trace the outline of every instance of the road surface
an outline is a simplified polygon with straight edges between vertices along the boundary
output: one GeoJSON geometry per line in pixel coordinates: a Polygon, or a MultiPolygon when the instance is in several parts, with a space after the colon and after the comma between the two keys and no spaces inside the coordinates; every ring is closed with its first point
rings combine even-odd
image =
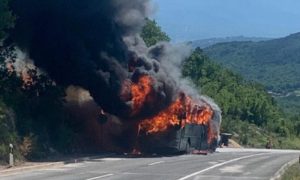
{"type": "Polygon", "coordinates": [[[299,157],[300,151],[278,150],[237,149],[218,149],[216,153],[205,156],[201,155],[184,155],[168,157],[131,158],[124,156],[95,159],[79,163],[73,163],[45,169],[34,170],[23,172],[16,172],[12,174],[0,174],[0,180],[97,180],[101,179],[118,180],[151,180],[155,179],[162,180],[183,180],[187,179],[192,180],[244,180],[265,180],[269,179],[285,164],[290,161],[299,157]]]}

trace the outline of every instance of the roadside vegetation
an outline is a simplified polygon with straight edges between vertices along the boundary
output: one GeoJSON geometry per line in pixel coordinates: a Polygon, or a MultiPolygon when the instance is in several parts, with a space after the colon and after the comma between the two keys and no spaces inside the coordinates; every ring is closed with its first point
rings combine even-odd
{"type": "Polygon", "coordinates": [[[46,76],[37,73],[36,69],[30,69],[25,73],[32,78],[28,81],[22,81],[23,76],[8,68],[5,60],[9,58],[13,62],[16,56],[12,47],[3,42],[8,36],[9,29],[13,27],[15,18],[9,10],[8,6],[9,0],[1,0],[0,3],[0,86],[0,164],[7,162],[10,142],[15,146],[14,153],[19,161],[23,157],[30,159],[43,158],[50,153],[63,152],[69,152],[74,135],[68,123],[66,114],[63,110],[64,96],[65,96],[63,88],[58,86],[50,79],[46,76]]]}
{"type": "Polygon", "coordinates": [[[299,180],[300,178],[300,164],[298,163],[296,163],[287,170],[282,177],[281,180],[299,180]]]}
{"type": "Polygon", "coordinates": [[[276,148],[300,148],[299,133],[299,126],[300,120],[297,115],[293,118],[287,116],[277,104],[275,100],[268,94],[263,86],[257,83],[244,80],[242,77],[223,67],[215,63],[198,48],[194,52],[188,60],[184,63],[183,74],[190,79],[199,87],[199,91],[208,96],[213,98],[222,109],[223,119],[221,131],[232,133],[234,139],[238,141],[241,145],[248,147],[264,147],[268,141],[272,141],[273,147],[276,148]]]}

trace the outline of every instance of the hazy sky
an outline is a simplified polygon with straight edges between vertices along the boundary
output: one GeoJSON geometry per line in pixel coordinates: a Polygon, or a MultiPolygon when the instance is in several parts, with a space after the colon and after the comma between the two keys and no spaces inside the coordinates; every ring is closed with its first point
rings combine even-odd
{"type": "Polygon", "coordinates": [[[296,32],[300,32],[300,0],[154,0],[157,8],[154,17],[162,27],[164,31],[166,31],[174,41],[181,41],[192,40],[215,37],[240,36],[241,35],[254,37],[282,37],[296,32]]]}

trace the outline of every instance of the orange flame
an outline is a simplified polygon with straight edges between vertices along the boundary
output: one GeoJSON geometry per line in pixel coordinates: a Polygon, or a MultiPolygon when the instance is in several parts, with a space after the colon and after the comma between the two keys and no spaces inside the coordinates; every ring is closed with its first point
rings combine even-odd
{"type": "MultiPolygon", "coordinates": [[[[145,120],[140,123],[140,129],[144,131],[149,134],[154,133],[166,131],[169,127],[179,126],[183,127],[187,124],[192,124],[205,125],[210,126],[210,121],[213,115],[212,109],[207,105],[199,106],[190,98],[181,93],[181,97],[180,97],[168,107],[164,110],[158,113],[155,117],[145,120]]],[[[210,137],[210,130],[208,133],[210,137]]]]}
{"type": "Polygon", "coordinates": [[[181,106],[182,106],[181,102],[178,100],[177,100],[172,104],[168,107],[168,108],[163,111],[162,111],[156,116],[150,119],[147,119],[145,120],[139,125],[141,130],[145,131],[148,133],[162,132],[166,130],[167,130],[167,128],[171,126],[180,125],[180,120],[178,119],[178,115],[180,112],[182,108],[181,106]]]}
{"type": "Polygon", "coordinates": [[[32,77],[28,72],[27,70],[23,70],[20,75],[21,78],[23,82],[23,86],[25,89],[26,85],[28,87],[33,85],[34,83],[34,81],[32,77]]]}
{"type": "MultiPolygon", "coordinates": [[[[205,125],[208,127],[208,143],[214,136],[213,132],[210,126],[211,120],[213,115],[213,111],[211,107],[207,104],[203,102],[196,101],[182,93],[180,93],[178,98],[165,109],[161,111],[156,115],[154,117],[143,120],[139,125],[139,132],[142,131],[148,134],[151,134],[165,131],[172,127],[177,126],[183,128],[186,124],[190,124],[205,125]]],[[[154,80],[148,75],[142,75],[138,80],[138,82],[134,83],[126,81],[124,82],[122,91],[121,96],[126,100],[126,94],[130,93],[130,99],[133,103],[133,111],[132,115],[135,115],[140,112],[144,105],[152,100],[151,94],[153,90],[154,80]]]]}
{"type": "MultiPolygon", "coordinates": [[[[20,79],[21,79],[23,83],[22,88],[30,87],[31,86],[35,83],[33,78],[31,74],[29,72],[30,69],[26,69],[26,68],[21,71],[22,72],[17,72],[20,77],[20,79]]],[[[15,66],[14,66],[13,62],[9,61],[6,64],[6,68],[8,72],[8,73],[13,74],[11,73],[16,72],[15,66]]]]}
{"type": "Polygon", "coordinates": [[[131,90],[133,105],[133,114],[135,114],[139,112],[145,103],[148,97],[152,90],[153,80],[150,76],[146,75],[144,75],[140,77],[137,83],[133,83],[131,86],[131,90]]]}

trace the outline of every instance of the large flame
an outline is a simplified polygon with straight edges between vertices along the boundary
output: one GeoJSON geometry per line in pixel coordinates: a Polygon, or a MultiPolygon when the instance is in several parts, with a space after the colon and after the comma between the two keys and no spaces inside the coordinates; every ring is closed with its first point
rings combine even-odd
{"type": "Polygon", "coordinates": [[[125,101],[131,101],[132,103],[132,109],[131,116],[135,116],[136,115],[140,112],[144,105],[151,101],[151,93],[153,90],[154,80],[148,75],[141,75],[137,81],[138,82],[132,82],[132,81],[128,79],[123,82],[122,87],[120,94],[120,97],[125,101]]]}
{"type": "Polygon", "coordinates": [[[143,121],[139,124],[139,130],[144,131],[148,134],[158,133],[159,132],[163,132],[167,130],[171,127],[178,126],[182,128],[187,124],[207,125],[208,129],[208,143],[213,139],[214,135],[210,126],[213,114],[213,111],[209,105],[201,102],[201,106],[189,97],[182,93],[181,93],[175,102],[152,118],[147,119],[143,121]]]}
{"type": "Polygon", "coordinates": [[[152,90],[153,83],[153,79],[150,76],[146,75],[142,75],[139,79],[137,83],[133,83],[131,87],[131,92],[133,104],[133,114],[134,114],[138,113],[145,103],[145,102],[147,99],[152,90]]]}
{"type": "Polygon", "coordinates": [[[180,101],[181,100],[177,100],[166,109],[162,111],[156,116],[152,118],[142,121],[139,126],[140,130],[145,131],[147,132],[145,133],[150,133],[161,132],[167,130],[168,127],[173,126],[180,125],[180,121],[178,115],[180,115],[182,111],[182,105],[180,101]]]}
{"type": "MultiPolygon", "coordinates": [[[[213,132],[211,128],[211,122],[213,115],[213,111],[211,107],[205,102],[201,100],[197,99],[193,99],[185,94],[182,92],[178,94],[178,98],[167,107],[158,113],[153,117],[142,120],[139,124],[139,131],[144,132],[147,134],[152,134],[162,132],[164,132],[173,127],[183,128],[187,124],[191,124],[204,125],[208,127],[208,141],[214,137],[213,132]]],[[[138,82],[124,81],[123,87],[121,95],[123,96],[129,92],[133,110],[132,115],[139,113],[144,106],[151,101],[151,94],[153,90],[154,80],[148,75],[141,75],[137,81],[138,82]]]]}
{"type": "Polygon", "coordinates": [[[212,119],[213,113],[212,109],[206,104],[200,106],[194,101],[189,97],[182,93],[181,93],[175,102],[174,102],[168,107],[164,110],[160,112],[155,116],[151,118],[145,120],[140,123],[140,129],[145,132],[149,134],[154,133],[166,131],[168,128],[176,126],[184,127],[187,124],[191,124],[206,125],[209,127],[210,120],[212,119]]]}

